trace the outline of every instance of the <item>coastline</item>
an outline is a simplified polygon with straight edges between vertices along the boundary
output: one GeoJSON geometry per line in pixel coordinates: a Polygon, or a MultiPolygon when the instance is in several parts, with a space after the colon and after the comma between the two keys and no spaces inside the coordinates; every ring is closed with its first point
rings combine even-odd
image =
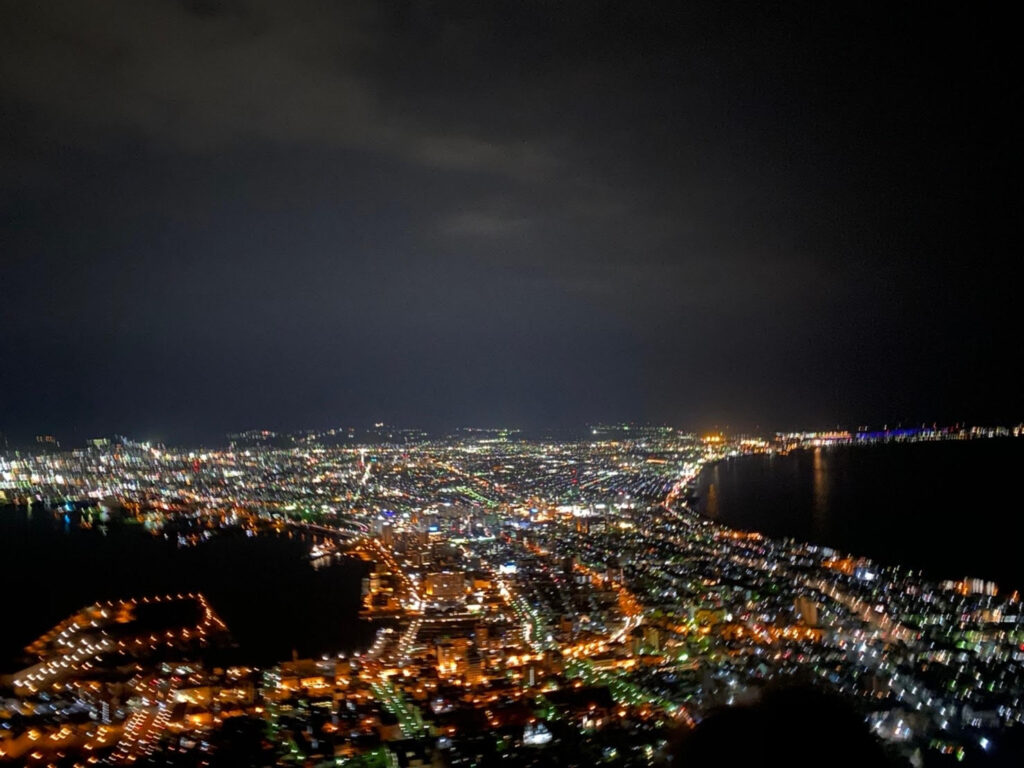
{"type": "Polygon", "coordinates": [[[1012,468],[1022,466],[1024,447],[1017,439],[998,440],[836,445],[800,448],[786,453],[742,455],[714,460],[704,465],[692,483],[695,496],[687,505],[697,516],[732,528],[833,549],[871,560],[879,565],[924,572],[930,580],[977,578],[995,581],[1003,591],[1024,587],[1024,573],[1003,532],[1013,511],[999,502],[1012,488],[1012,468]],[[920,535],[927,527],[929,536],[920,535]]]}

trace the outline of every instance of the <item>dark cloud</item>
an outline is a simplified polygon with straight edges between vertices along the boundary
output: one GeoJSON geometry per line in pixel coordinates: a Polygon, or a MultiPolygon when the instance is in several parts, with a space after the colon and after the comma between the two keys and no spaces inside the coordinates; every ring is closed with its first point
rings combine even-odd
{"type": "MultiPolygon", "coordinates": [[[[379,4],[316,2],[289,4],[270,2],[214,2],[199,4],[152,1],[77,3],[70,0],[46,4],[14,3],[0,53],[7,95],[39,108],[58,123],[52,126],[59,141],[79,142],[83,129],[115,129],[187,152],[218,151],[239,141],[263,141],[375,152],[436,168],[486,172],[526,179],[552,165],[542,150],[520,141],[481,134],[421,111],[381,80],[382,59],[403,54],[404,41],[386,39],[400,30],[374,10],[379,4]]],[[[421,52],[411,46],[404,50],[412,67],[421,52]]]]}
{"type": "Polygon", "coordinates": [[[0,66],[4,362],[0,375],[0,431],[153,431],[180,439],[204,439],[257,422],[286,427],[385,418],[438,426],[464,421],[573,422],[603,418],[783,425],[927,418],[1018,418],[1022,399],[1004,371],[1007,346],[1019,330],[1005,267],[1019,242],[1014,83],[1005,24],[977,14],[922,19],[910,6],[838,9],[798,3],[778,8],[715,4],[259,2],[4,2],[0,6],[0,66]]]}

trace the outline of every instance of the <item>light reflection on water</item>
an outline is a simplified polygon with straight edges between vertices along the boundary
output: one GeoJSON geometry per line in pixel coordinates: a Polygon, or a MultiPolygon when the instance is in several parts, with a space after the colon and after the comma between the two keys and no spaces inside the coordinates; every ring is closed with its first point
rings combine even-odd
{"type": "Polygon", "coordinates": [[[813,538],[818,539],[827,534],[828,499],[830,483],[830,476],[828,470],[826,458],[827,452],[820,447],[816,447],[813,453],[813,538]]]}
{"type": "Polygon", "coordinates": [[[734,527],[828,545],[853,554],[870,556],[882,563],[925,569],[933,578],[961,578],[967,575],[996,580],[1005,589],[1024,587],[1024,561],[1019,560],[1013,533],[1022,507],[1017,480],[1024,470],[1024,439],[995,439],[970,441],[825,448],[775,456],[751,456],[725,461],[706,470],[699,482],[697,508],[707,516],[734,527]]]}
{"type": "Polygon", "coordinates": [[[5,592],[4,632],[0,634],[0,674],[27,643],[79,608],[96,601],[167,592],[203,592],[239,642],[241,658],[267,664],[291,656],[293,648],[303,655],[355,650],[370,643],[374,627],[358,619],[361,581],[367,566],[352,558],[337,558],[315,570],[308,559],[310,544],[301,537],[258,536],[251,539],[239,531],[216,536],[195,546],[178,547],[177,536],[168,540],[150,535],[137,526],[113,523],[83,531],[76,524],[37,505],[32,508],[0,506],[0,540],[4,548],[4,566],[18,577],[5,592]]]}

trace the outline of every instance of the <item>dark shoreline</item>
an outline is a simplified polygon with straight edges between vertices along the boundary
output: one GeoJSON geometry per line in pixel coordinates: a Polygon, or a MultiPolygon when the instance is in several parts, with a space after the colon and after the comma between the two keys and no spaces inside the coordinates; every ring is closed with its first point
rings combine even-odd
{"type": "Polygon", "coordinates": [[[250,538],[231,532],[222,533],[197,546],[178,548],[174,542],[150,535],[135,525],[111,526],[106,536],[97,530],[66,529],[59,515],[35,505],[28,521],[25,506],[0,505],[0,535],[7,565],[19,578],[20,588],[10,591],[5,604],[5,625],[10,627],[0,646],[0,673],[20,663],[22,647],[75,611],[98,600],[136,597],[167,592],[190,591],[203,592],[226,624],[238,646],[230,655],[244,663],[271,664],[291,658],[293,649],[303,656],[358,650],[371,642],[374,627],[358,619],[361,580],[367,566],[356,558],[344,558],[319,571],[308,565],[308,546],[296,538],[261,536],[250,538]]]}
{"type": "Polygon", "coordinates": [[[982,440],[840,445],[797,449],[786,454],[727,457],[704,466],[693,484],[695,496],[687,505],[701,516],[732,528],[828,547],[859,557],[867,557],[881,566],[895,566],[921,571],[933,581],[974,577],[996,581],[1002,591],[1024,587],[1024,563],[1019,562],[1012,545],[1013,521],[1019,505],[1015,488],[1014,479],[1024,467],[1024,440],[995,438],[982,440]]]}

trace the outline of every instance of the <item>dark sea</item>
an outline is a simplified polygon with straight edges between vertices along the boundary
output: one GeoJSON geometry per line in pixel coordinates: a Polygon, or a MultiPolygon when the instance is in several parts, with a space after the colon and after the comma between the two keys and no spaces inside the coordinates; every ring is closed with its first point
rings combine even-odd
{"type": "Polygon", "coordinates": [[[904,565],[936,579],[978,577],[996,581],[1002,589],[1024,589],[1024,492],[1024,438],[925,443],[899,443],[800,450],[787,455],[738,457],[707,468],[699,478],[697,508],[703,515],[733,527],[821,544],[890,565],[904,565]]]}
{"type": "Polygon", "coordinates": [[[249,538],[236,531],[217,536],[194,547],[178,548],[176,543],[151,535],[135,524],[111,524],[105,534],[97,529],[81,530],[65,522],[63,516],[34,505],[29,513],[24,506],[0,506],[0,569],[2,573],[2,630],[0,634],[0,674],[16,669],[22,648],[72,612],[95,601],[172,592],[202,591],[228,627],[238,647],[230,655],[239,662],[267,664],[291,658],[293,651],[304,657],[362,649],[371,643],[374,627],[358,618],[361,581],[367,567],[356,559],[343,558],[315,571],[308,561],[309,544],[298,539],[272,535],[249,538]]]}

